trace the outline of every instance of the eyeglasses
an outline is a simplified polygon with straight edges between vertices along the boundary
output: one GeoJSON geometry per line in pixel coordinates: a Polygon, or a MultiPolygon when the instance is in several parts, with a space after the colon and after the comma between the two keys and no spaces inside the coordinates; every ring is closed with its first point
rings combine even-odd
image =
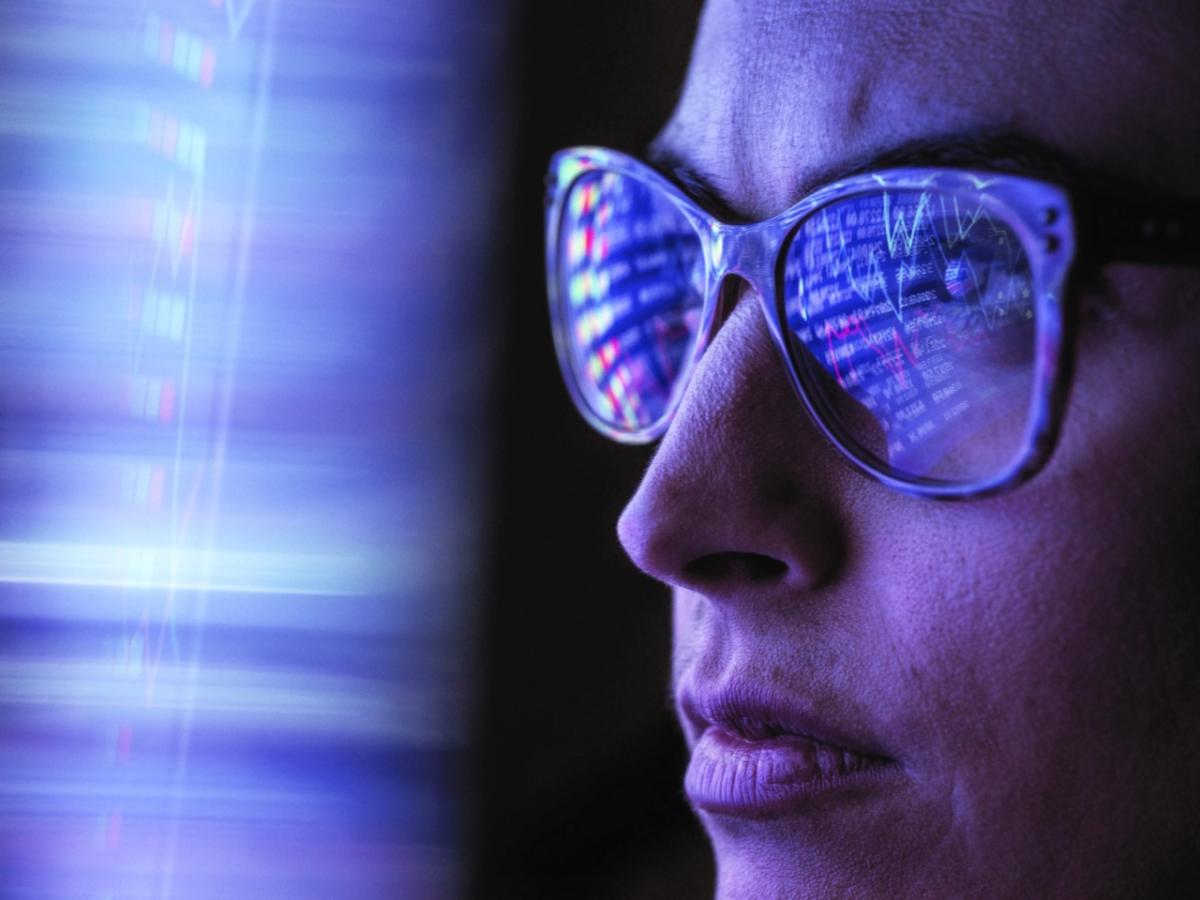
{"type": "Polygon", "coordinates": [[[1046,463],[1057,438],[1068,392],[1074,319],[1067,286],[1085,268],[1113,261],[1200,263],[1200,219],[1195,208],[1085,195],[1055,184],[1016,175],[942,168],[892,169],[851,177],[819,189],[776,217],[753,225],[721,222],[663,174],[627,155],[599,148],[573,148],[554,155],[547,180],[546,261],[553,334],[562,372],[576,406],[592,426],[619,442],[646,443],[665,432],[706,347],[715,334],[725,276],[738,275],[755,289],[790,381],[817,426],[850,462],[891,488],[917,495],[947,498],[985,495],[1026,481],[1046,463]]]}

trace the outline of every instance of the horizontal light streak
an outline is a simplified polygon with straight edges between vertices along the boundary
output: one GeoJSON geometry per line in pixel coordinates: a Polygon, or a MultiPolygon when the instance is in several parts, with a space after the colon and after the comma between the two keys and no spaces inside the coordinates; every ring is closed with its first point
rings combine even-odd
{"type": "Polygon", "coordinates": [[[0,701],[8,706],[10,716],[20,716],[22,708],[36,707],[39,719],[106,722],[117,712],[133,723],[135,735],[165,716],[187,712],[195,717],[196,728],[232,730],[239,733],[264,727],[274,734],[336,735],[434,748],[455,744],[465,730],[454,712],[462,701],[450,688],[424,678],[398,682],[330,673],[266,667],[228,667],[163,663],[154,668],[151,662],[120,660],[36,660],[0,661],[0,701]]]}
{"type": "Polygon", "coordinates": [[[193,591],[336,596],[369,594],[383,589],[387,584],[365,559],[350,556],[317,554],[222,551],[209,552],[165,547],[4,541],[0,543],[0,583],[193,591]]]}

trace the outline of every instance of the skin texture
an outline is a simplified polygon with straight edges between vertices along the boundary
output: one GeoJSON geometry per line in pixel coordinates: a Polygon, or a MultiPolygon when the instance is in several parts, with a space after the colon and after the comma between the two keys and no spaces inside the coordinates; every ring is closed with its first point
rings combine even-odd
{"type": "MultiPolygon", "coordinates": [[[[1045,471],[1012,493],[965,503],[922,501],[890,491],[853,470],[815,430],[795,398],[748,287],[736,293],[675,418],[618,525],[620,539],[637,566],[674,588],[674,685],[711,686],[735,676],[780,692],[818,717],[868,736],[900,763],[904,777],[852,803],[814,805],[760,820],[700,813],[718,861],[718,897],[1122,897],[1164,895],[1175,878],[1197,881],[1192,859],[1200,842],[1200,554],[1196,553],[1200,481],[1200,268],[1110,266],[1084,298],[1073,391],[1059,446],[1045,471]]],[[[741,216],[766,219],[811,190],[814,174],[922,136],[981,129],[1024,133],[1104,171],[1200,197],[1200,16],[1188,4],[783,2],[716,0],[705,11],[682,98],[659,143],[706,178],[741,216]]]]}

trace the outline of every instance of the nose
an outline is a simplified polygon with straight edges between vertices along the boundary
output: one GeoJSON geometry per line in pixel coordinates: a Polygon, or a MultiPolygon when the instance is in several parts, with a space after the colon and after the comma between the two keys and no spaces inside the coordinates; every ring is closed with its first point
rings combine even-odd
{"type": "Polygon", "coordinates": [[[619,518],[618,537],[636,566],[660,581],[701,593],[715,600],[782,591],[810,591],[834,576],[842,562],[843,542],[834,499],[839,478],[852,477],[808,419],[786,376],[754,293],[745,285],[698,365],[681,404],[637,490],[619,518]]]}

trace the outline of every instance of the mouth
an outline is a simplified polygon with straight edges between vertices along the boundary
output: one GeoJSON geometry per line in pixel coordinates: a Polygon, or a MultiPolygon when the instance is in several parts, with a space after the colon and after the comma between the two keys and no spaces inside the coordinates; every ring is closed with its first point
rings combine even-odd
{"type": "Polygon", "coordinates": [[[797,810],[820,798],[856,795],[902,773],[898,762],[875,748],[867,739],[847,735],[794,708],[783,699],[736,685],[721,691],[699,695],[683,691],[679,705],[692,752],[685,780],[685,791],[694,808],[709,813],[749,818],[762,818],[797,810]]]}

